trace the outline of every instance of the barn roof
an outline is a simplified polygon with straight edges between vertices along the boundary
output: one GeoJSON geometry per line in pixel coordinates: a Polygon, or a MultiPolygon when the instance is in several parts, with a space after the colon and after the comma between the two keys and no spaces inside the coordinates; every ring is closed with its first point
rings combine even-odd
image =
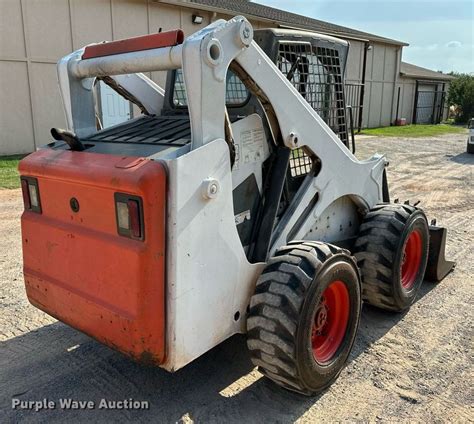
{"type": "Polygon", "coordinates": [[[265,20],[273,22],[278,25],[283,26],[299,28],[332,35],[338,37],[368,41],[372,41],[403,46],[409,45],[407,43],[354,29],[319,20],[300,15],[246,0],[169,0],[166,2],[184,6],[194,6],[203,9],[217,12],[235,15],[241,14],[251,19],[265,20]]]}
{"type": "Polygon", "coordinates": [[[400,74],[403,76],[408,77],[419,79],[449,81],[455,79],[453,76],[445,74],[441,72],[437,72],[429,69],[405,62],[401,62],[400,74]]]}

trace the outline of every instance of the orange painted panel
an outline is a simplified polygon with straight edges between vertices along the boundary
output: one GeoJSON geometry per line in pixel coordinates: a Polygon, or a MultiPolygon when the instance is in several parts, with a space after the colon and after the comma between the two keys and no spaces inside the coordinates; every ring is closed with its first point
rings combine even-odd
{"type": "Polygon", "coordinates": [[[30,302],[50,315],[141,362],[159,365],[165,358],[165,255],[166,171],[161,163],[141,158],[116,156],[83,152],[59,151],[44,149],[27,156],[19,165],[20,175],[37,178],[42,210],[41,214],[26,210],[21,217],[25,286],[30,302]],[[117,233],[114,193],[122,193],[142,197],[145,239],[141,241],[123,237],[117,233]],[[69,204],[72,197],[78,200],[79,210],[75,213],[69,204]]]}
{"type": "Polygon", "coordinates": [[[91,45],[85,48],[82,58],[83,60],[92,58],[139,51],[173,46],[184,43],[184,34],[182,30],[173,30],[164,32],[125,39],[91,45]]]}

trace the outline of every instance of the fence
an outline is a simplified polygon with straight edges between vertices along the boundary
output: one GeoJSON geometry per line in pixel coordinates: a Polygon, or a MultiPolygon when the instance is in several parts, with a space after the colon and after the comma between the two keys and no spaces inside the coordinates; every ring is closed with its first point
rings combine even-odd
{"type": "Polygon", "coordinates": [[[353,115],[353,122],[359,132],[361,128],[359,125],[360,121],[360,117],[362,113],[363,109],[363,104],[361,100],[361,95],[363,84],[361,83],[345,83],[345,97],[346,105],[352,107],[353,115]]]}
{"type": "Polygon", "coordinates": [[[413,120],[413,124],[439,124],[443,117],[444,105],[446,96],[446,92],[444,90],[428,91],[423,91],[417,90],[415,96],[415,104],[413,120]]]}

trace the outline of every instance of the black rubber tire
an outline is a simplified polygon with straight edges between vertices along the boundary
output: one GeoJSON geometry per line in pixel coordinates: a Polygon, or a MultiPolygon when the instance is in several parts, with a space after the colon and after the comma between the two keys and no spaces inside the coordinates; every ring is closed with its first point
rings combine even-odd
{"type": "Polygon", "coordinates": [[[414,302],[423,280],[427,264],[429,244],[429,229],[427,220],[423,211],[413,206],[402,204],[382,204],[374,207],[364,218],[355,246],[354,251],[362,277],[362,295],[363,301],[382,309],[399,312],[409,308],[414,302]],[[421,261],[412,287],[408,290],[402,286],[401,273],[405,243],[410,235],[415,230],[420,231],[422,247],[421,261]]]}
{"type": "Polygon", "coordinates": [[[466,152],[470,154],[474,154],[474,144],[469,143],[469,141],[468,139],[466,152]]]}
{"type": "Polygon", "coordinates": [[[286,389],[306,395],[313,395],[325,389],[337,378],[346,362],[353,345],[360,319],[361,301],[360,275],[355,261],[347,250],[319,242],[292,242],[287,246],[280,248],[269,262],[257,282],[255,293],[251,299],[247,323],[248,338],[247,343],[253,364],[267,377],[286,389]],[[341,343],[332,358],[323,364],[317,362],[314,357],[311,342],[311,332],[317,306],[324,290],[335,280],[342,281],[348,290],[350,310],[346,330],[341,343]]]}

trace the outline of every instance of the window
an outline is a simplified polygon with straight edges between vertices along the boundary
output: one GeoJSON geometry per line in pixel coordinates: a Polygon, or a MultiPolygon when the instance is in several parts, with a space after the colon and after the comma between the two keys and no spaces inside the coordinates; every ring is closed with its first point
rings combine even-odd
{"type": "MultiPolygon", "coordinates": [[[[226,80],[226,102],[227,106],[234,107],[243,106],[247,101],[249,97],[249,93],[245,86],[242,82],[235,74],[228,70],[226,80]]],[[[186,107],[187,103],[185,87],[183,74],[181,69],[178,69],[175,74],[175,78],[173,94],[173,105],[176,107],[186,107]]]]}

